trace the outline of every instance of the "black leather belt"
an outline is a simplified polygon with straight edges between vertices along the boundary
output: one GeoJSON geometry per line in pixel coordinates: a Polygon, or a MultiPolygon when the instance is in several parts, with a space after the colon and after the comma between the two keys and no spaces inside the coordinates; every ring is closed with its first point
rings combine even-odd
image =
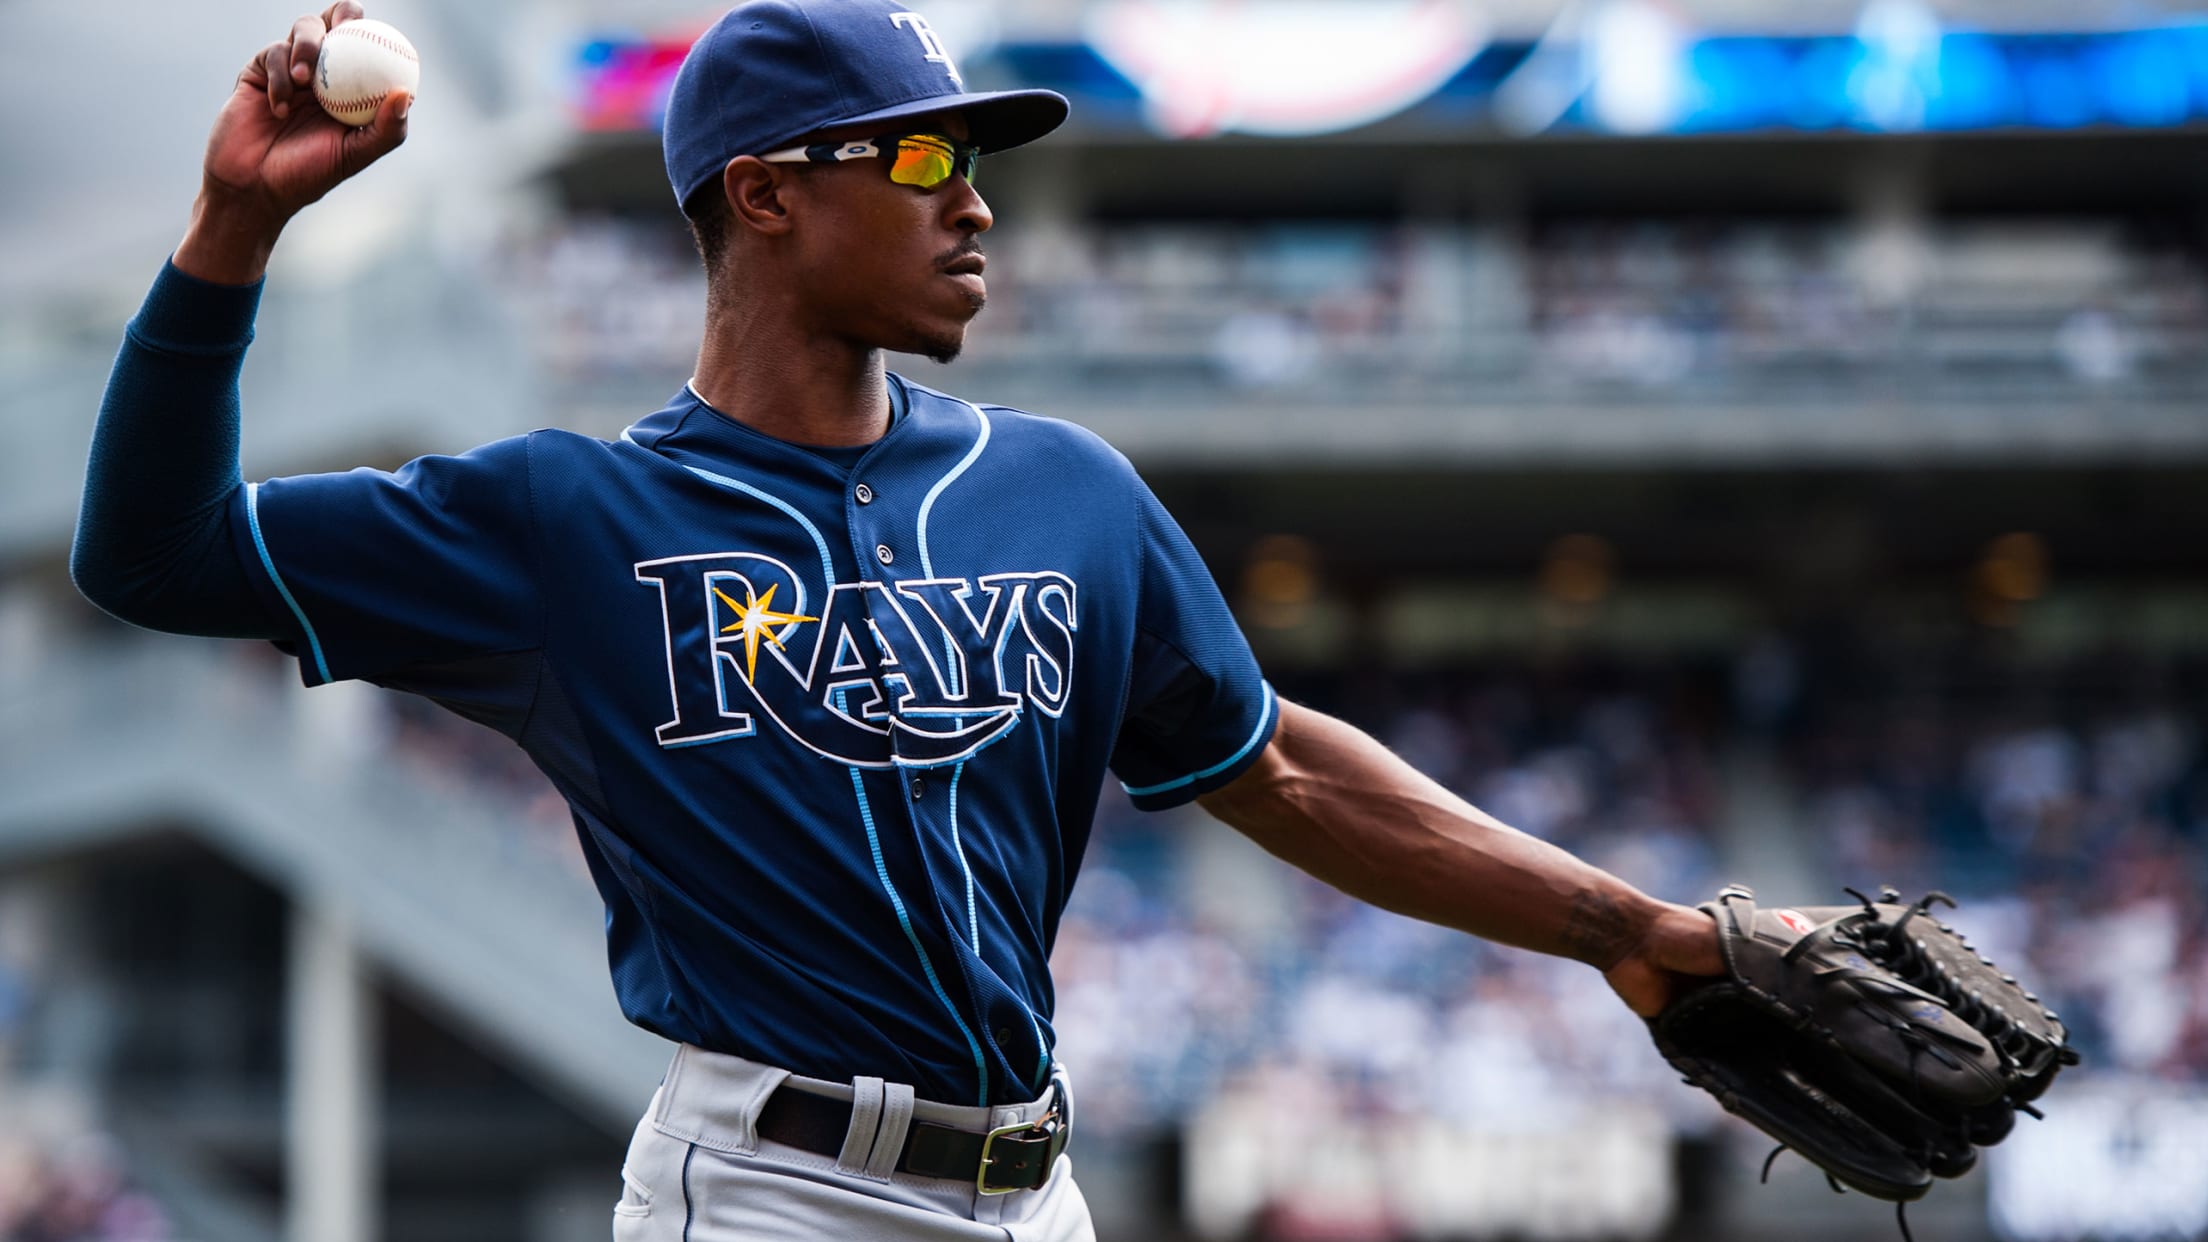
{"type": "MultiPolygon", "coordinates": [[[[919,1120],[911,1121],[895,1169],[911,1175],[972,1183],[982,1195],[1040,1188],[1048,1181],[1053,1164],[1071,1136],[1061,1087],[1042,1119],[979,1133],[919,1120]]],[[[774,1090],[761,1112],[756,1127],[760,1137],[834,1158],[843,1151],[853,1111],[849,1102],[785,1087],[774,1090]]]]}

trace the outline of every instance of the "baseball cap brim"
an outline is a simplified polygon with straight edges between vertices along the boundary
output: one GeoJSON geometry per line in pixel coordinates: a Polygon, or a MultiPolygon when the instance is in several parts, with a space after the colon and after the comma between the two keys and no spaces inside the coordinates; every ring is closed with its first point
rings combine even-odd
{"type": "Polygon", "coordinates": [[[812,134],[859,125],[891,122],[917,116],[954,112],[966,117],[972,142],[986,155],[1033,142],[1055,130],[1066,121],[1071,107],[1065,97],[1053,91],[1038,89],[1017,90],[950,94],[928,97],[823,124],[802,134],[793,135],[785,145],[791,145],[812,134]]]}

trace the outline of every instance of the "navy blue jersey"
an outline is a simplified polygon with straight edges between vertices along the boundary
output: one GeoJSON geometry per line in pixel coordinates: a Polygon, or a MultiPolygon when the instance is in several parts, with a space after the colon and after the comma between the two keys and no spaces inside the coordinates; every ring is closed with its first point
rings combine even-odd
{"type": "Polygon", "coordinates": [[[1124,458],[1081,428],[1007,409],[972,405],[891,377],[902,418],[854,463],[762,435],[712,410],[688,390],[612,442],[548,430],[402,468],[276,479],[240,490],[233,527],[269,605],[295,621],[292,649],[309,684],[353,677],[427,695],[516,739],[567,797],[608,916],[609,952],[619,1001],[631,1020],[666,1037],[832,1079],[882,1075],[949,1102],[1009,1102],[1033,1097],[1051,1064],[1049,953],[1108,768],[1145,809],[1171,806],[1229,782],[1261,753],[1278,717],[1272,695],[1203,562],[1124,458]]]}

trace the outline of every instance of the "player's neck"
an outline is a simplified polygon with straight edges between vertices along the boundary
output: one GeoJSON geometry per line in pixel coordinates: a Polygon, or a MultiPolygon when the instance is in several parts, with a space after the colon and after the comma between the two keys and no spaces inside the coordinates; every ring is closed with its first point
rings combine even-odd
{"type": "Polygon", "coordinates": [[[713,410],[764,434],[793,443],[831,447],[863,445],[876,441],[888,430],[890,405],[881,352],[862,349],[841,341],[792,340],[789,333],[757,330],[765,325],[724,323],[721,316],[709,316],[692,387],[713,410]]]}

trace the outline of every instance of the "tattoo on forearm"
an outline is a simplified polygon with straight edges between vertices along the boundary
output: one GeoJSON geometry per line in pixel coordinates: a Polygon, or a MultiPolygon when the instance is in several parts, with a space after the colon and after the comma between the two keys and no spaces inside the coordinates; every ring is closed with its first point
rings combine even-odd
{"type": "Polygon", "coordinates": [[[1606,969],[1622,958],[1633,942],[1634,930],[1626,911],[1615,898],[1604,892],[1589,890],[1575,897],[1561,938],[1568,956],[1606,969]]]}

